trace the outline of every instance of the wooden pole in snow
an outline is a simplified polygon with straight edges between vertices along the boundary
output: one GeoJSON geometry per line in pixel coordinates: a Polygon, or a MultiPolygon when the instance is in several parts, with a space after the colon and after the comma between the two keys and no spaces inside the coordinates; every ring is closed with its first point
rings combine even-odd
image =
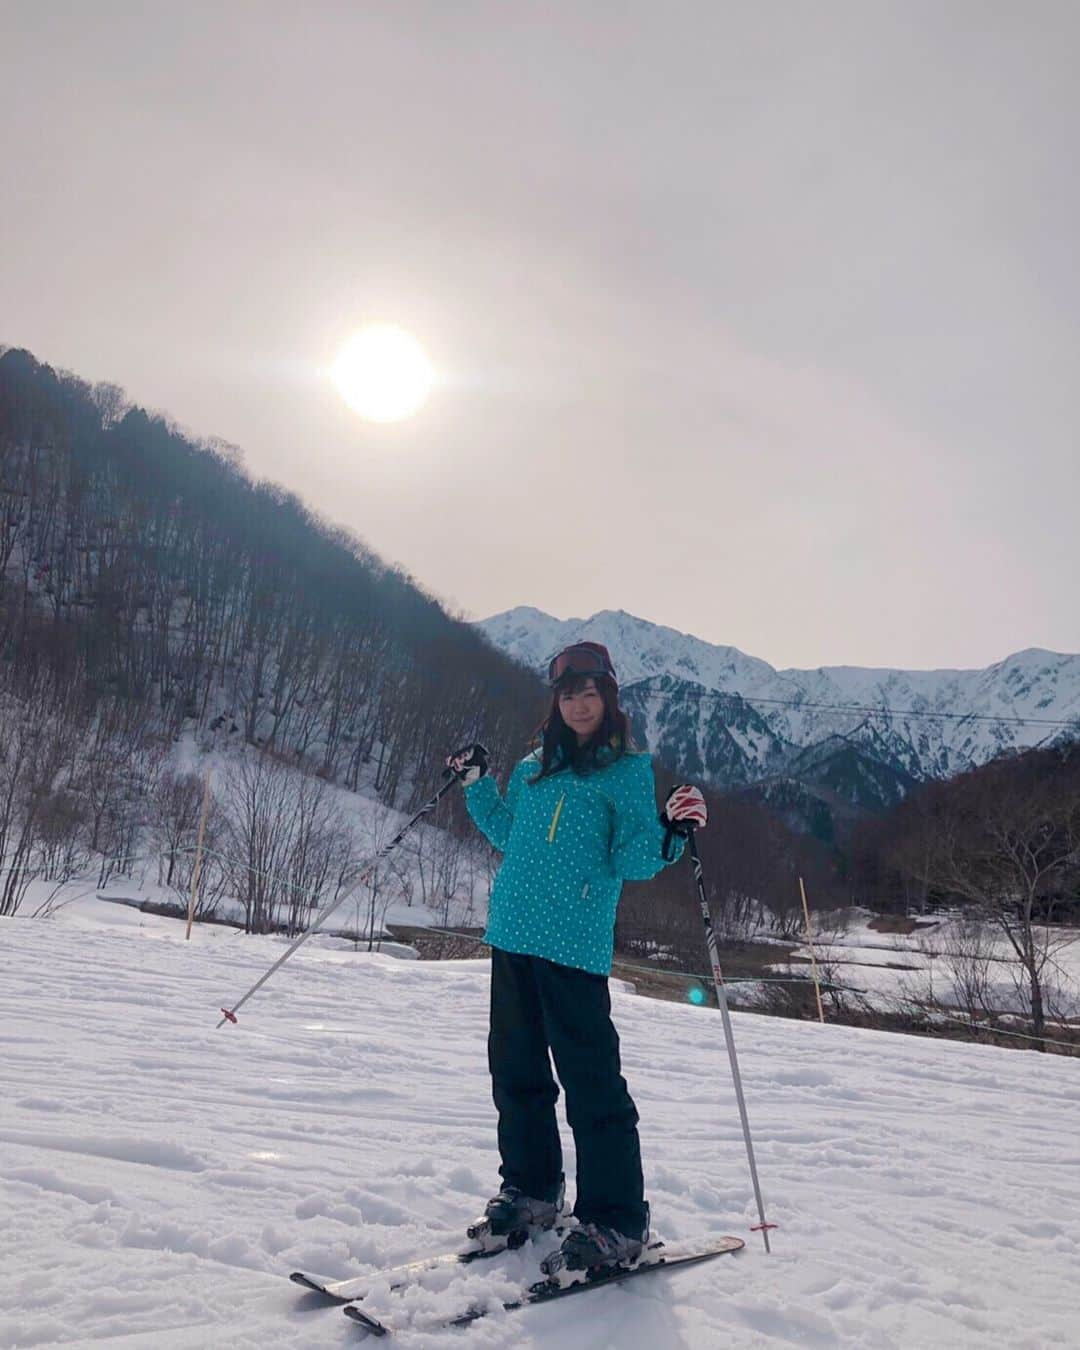
{"type": "Polygon", "coordinates": [[[811,928],[808,904],[803,878],[799,876],[799,883],[805,922],[807,944],[810,952],[812,972],[815,988],[816,1000],[819,1019],[821,1023],[825,1021],[821,996],[819,975],[811,928]]]}
{"type": "Polygon", "coordinates": [[[186,940],[190,940],[193,922],[195,906],[201,872],[204,837],[210,799],[210,771],[209,767],[205,771],[203,796],[198,829],[187,919],[186,940]]]}

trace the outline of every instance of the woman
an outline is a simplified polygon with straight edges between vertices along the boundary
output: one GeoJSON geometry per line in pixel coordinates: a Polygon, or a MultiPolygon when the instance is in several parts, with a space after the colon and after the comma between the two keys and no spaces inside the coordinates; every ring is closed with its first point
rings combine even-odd
{"type": "Polygon", "coordinates": [[[475,824],[504,856],[491,890],[486,940],[492,949],[489,1063],[497,1112],[502,1188],[472,1232],[520,1242],[533,1233],[554,1226],[561,1212],[564,1186],[550,1053],[563,1088],[577,1155],[576,1225],[562,1243],[562,1264],[578,1270],[635,1262],[649,1238],[649,1206],[645,1203],[636,1110],[621,1073],[618,1037],[610,1019],[609,983],[616,909],[623,881],[650,878],[681,855],[684,835],[707,820],[701,791],[686,785],[672,789],[658,823],[651,757],[633,750],[608,651],[589,641],[562,650],[548,668],[554,698],[537,747],[514,768],[504,799],[490,775],[482,746],[469,746],[446,761],[464,783],[467,807],[475,824]]]}

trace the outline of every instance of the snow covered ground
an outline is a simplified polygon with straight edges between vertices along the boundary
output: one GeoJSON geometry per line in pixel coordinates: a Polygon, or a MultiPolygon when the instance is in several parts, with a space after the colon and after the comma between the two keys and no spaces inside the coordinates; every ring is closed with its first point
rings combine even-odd
{"type": "MultiPolygon", "coordinates": [[[[944,1006],[961,1007],[963,1000],[955,981],[949,954],[952,931],[960,925],[948,917],[929,922],[910,934],[879,932],[868,927],[869,911],[855,911],[857,917],[845,931],[816,939],[816,954],[835,982],[861,993],[872,1007],[896,1011],[912,1001],[931,999],[944,1006]]],[[[1051,957],[1043,977],[1051,1017],[1080,1018],[1080,932],[1072,928],[1038,929],[1040,945],[1049,942],[1051,957]]],[[[988,996],[991,1006],[999,1012],[1029,1012],[1025,981],[1005,937],[993,927],[985,928],[985,942],[994,959],[988,969],[988,996]]],[[[803,963],[792,967],[785,964],[774,969],[803,976],[809,972],[803,963]]],[[[798,947],[794,955],[809,959],[809,947],[798,947]]]]}
{"type": "MultiPolygon", "coordinates": [[[[353,1346],[365,1333],[287,1282],[294,1267],[341,1277],[447,1248],[496,1183],[494,1124],[485,1071],[487,979],[484,963],[409,963],[313,941],[242,1012],[239,1026],[215,1030],[218,1007],[237,998],[283,948],[280,940],[206,927],[185,944],[181,924],[87,898],[46,920],[0,920],[0,1345],[156,1348],[353,1346]]],[[[617,989],[614,998],[627,1075],[640,1108],[648,1184],[658,1231],[675,1242],[727,1231],[748,1239],[743,1254],[448,1332],[420,1331],[424,1316],[508,1289],[499,1264],[435,1280],[396,1305],[414,1323],[396,1338],[401,1345],[653,1349],[660,1347],[1007,1347],[1011,1350],[1080,1345],[1076,1284],[1080,1261],[1080,1070],[1075,1060],[744,1015],[735,1024],[769,1218],[779,1224],[771,1257],[748,1229],[755,1216],[718,1015],[708,1009],[648,1000],[617,989]]],[[[376,1287],[373,1306],[391,1310],[394,1297],[376,1287]]]]}

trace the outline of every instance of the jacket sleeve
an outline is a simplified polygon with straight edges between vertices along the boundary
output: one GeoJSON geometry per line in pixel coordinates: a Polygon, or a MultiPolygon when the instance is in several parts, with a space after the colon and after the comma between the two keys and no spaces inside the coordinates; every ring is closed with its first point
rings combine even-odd
{"type": "Polygon", "coordinates": [[[467,810],[476,825],[494,847],[500,851],[505,852],[513,822],[516,803],[527,774],[537,767],[532,759],[527,759],[518,763],[511,776],[504,799],[493,777],[486,775],[464,789],[467,810]]]}
{"type": "MultiPolygon", "coordinates": [[[[615,875],[624,880],[646,880],[656,875],[667,863],[661,851],[666,829],[659,823],[654,774],[651,759],[647,754],[641,754],[628,781],[624,798],[617,804],[614,833],[611,849],[611,866],[615,875]]],[[[681,856],[685,841],[677,835],[674,840],[674,862],[681,856]]]]}

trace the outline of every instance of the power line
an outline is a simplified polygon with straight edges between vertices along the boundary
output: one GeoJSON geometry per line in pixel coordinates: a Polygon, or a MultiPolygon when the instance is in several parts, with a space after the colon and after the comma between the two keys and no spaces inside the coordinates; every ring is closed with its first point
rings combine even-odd
{"type": "MultiPolygon", "coordinates": [[[[1003,714],[999,715],[970,713],[937,712],[915,709],[898,709],[877,705],[837,704],[821,703],[798,699],[780,699],[754,695],[745,696],[735,691],[710,690],[698,688],[681,691],[681,696],[701,698],[736,699],[751,707],[758,703],[804,710],[826,711],[851,715],[871,715],[932,720],[952,720],[962,722],[987,722],[995,724],[1024,724],[1080,729],[1080,713],[1069,719],[1052,719],[1003,714]]],[[[670,693],[663,690],[641,690],[636,684],[629,684],[622,691],[629,697],[671,697],[670,693]]]]}

